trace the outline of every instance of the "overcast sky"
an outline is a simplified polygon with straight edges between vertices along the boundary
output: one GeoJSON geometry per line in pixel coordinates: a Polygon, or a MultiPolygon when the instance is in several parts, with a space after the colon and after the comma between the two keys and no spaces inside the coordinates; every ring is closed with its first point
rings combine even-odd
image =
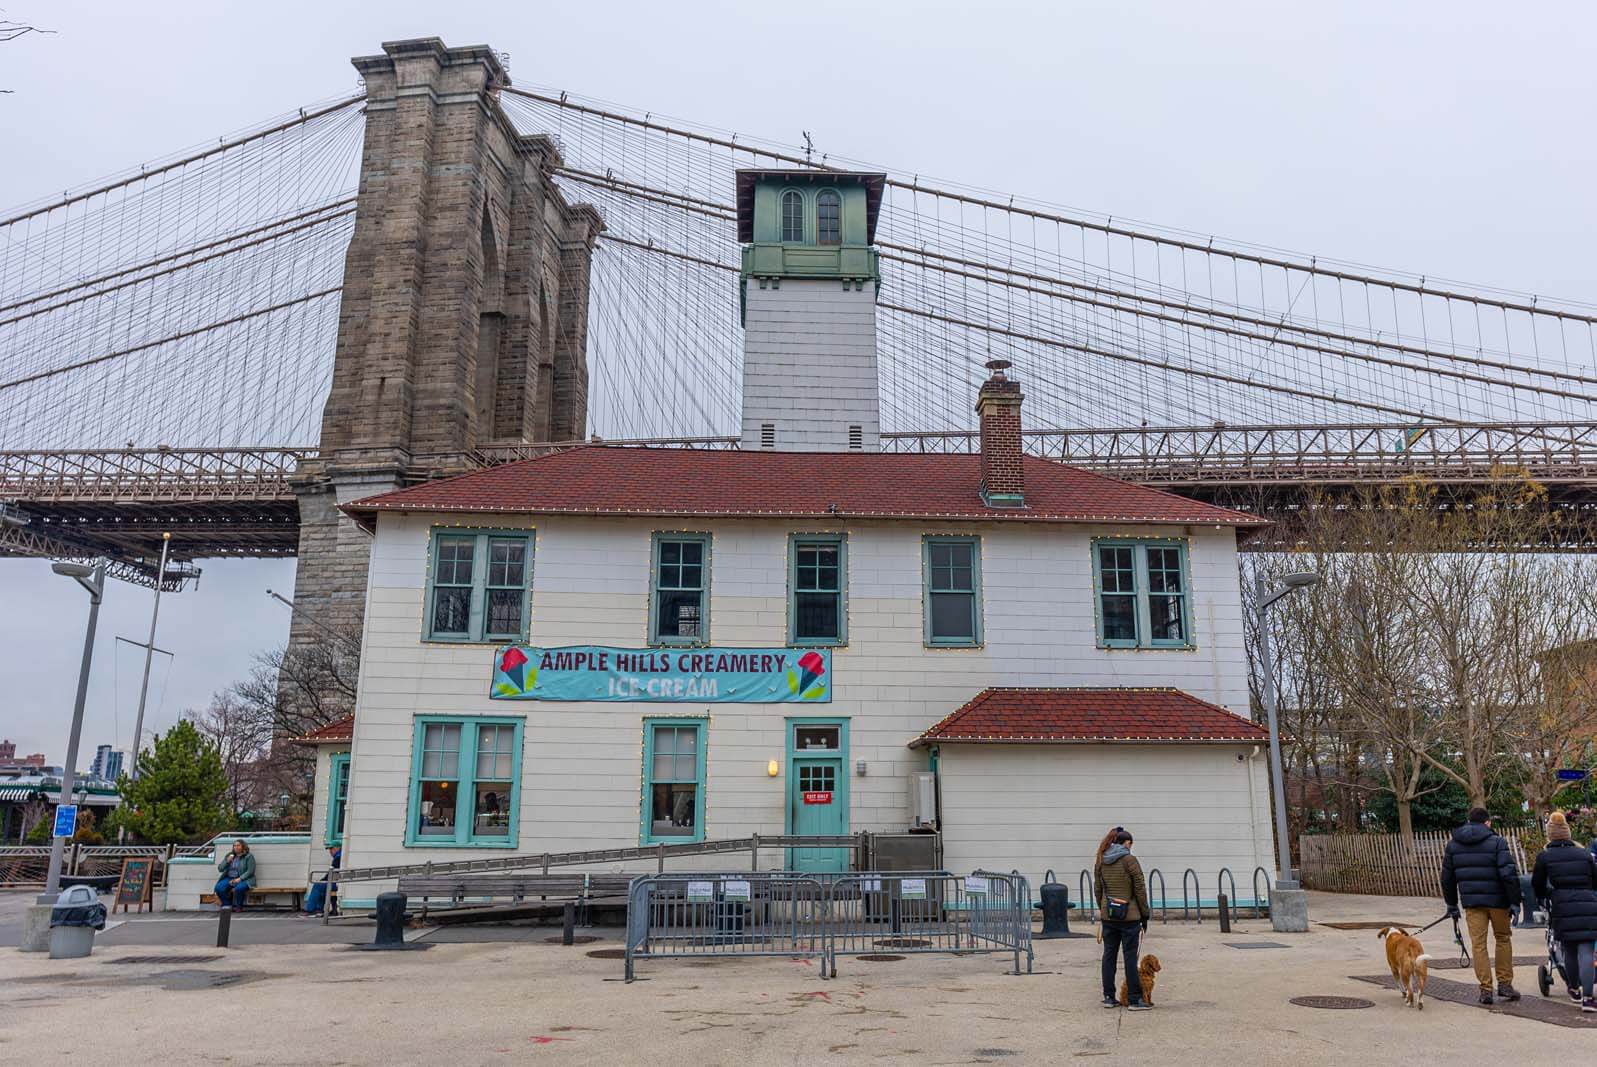
{"type": "MultiPolygon", "coordinates": [[[[58,31],[1,45],[0,208],[36,199],[356,87],[348,57],[377,51],[380,41],[435,34],[451,44],[485,43],[510,54],[512,78],[793,143],[809,129],[820,150],[911,172],[1280,248],[1596,302],[1597,140],[1591,137],[1597,5],[1548,2],[1527,10],[1497,3],[1190,4],[910,2],[497,4],[450,3],[94,3],[6,0],[5,16],[58,31]]],[[[253,655],[286,639],[287,612],[263,591],[291,587],[292,561],[208,562],[198,590],[163,599],[159,645],[177,654],[170,664],[158,656],[147,723],[160,729],[248,670],[253,655]]],[[[62,762],[87,606],[85,594],[37,560],[0,563],[0,736],[62,762]]],[[[130,743],[142,652],[113,643],[117,635],[143,641],[152,594],[118,582],[106,594],[80,763],[86,768],[96,742],[130,743]]]]}

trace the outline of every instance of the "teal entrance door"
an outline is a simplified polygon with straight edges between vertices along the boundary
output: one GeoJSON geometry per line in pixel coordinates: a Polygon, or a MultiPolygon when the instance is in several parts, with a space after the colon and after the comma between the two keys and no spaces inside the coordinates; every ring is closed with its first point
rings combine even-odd
{"type": "MultiPolygon", "coordinates": [[[[789,821],[793,833],[799,835],[842,835],[848,833],[847,796],[840,786],[843,760],[839,757],[809,757],[795,756],[790,763],[789,821]]],[[[845,872],[848,868],[848,850],[844,848],[795,848],[790,851],[792,869],[813,872],[845,872]]]]}

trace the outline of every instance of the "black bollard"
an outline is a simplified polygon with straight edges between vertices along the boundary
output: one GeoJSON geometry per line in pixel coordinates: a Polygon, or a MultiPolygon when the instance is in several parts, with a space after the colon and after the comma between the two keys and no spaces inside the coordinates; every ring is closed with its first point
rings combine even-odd
{"type": "Polygon", "coordinates": [[[376,899],[375,913],[377,929],[374,945],[381,947],[402,947],[404,917],[407,898],[402,894],[395,892],[387,892],[378,895],[376,899]]]}
{"type": "Polygon", "coordinates": [[[1069,925],[1069,911],[1072,907],[1067,886],[1054,882],[1051,870],[1047,879],[1039,888],[1040,900],[1043,917],[1043,926],[1039,937],[1045,939],[1071,937],[1069,925]]]}
{"type": "Polygon", "coordinates": [[[564,907],[562,938],[561,945],[570,946],[574,944],[575,913],[576,907],[574,902],[567,902],[564,907]]]}
{"type": "Polygon", "coordinates": [[[1544,928],[1546,923],[1537,919],[1536,904],[1532,882],[1532,878],[1528,876],[1520,876],[1520,882],[1522,893],[1522,910],[1516,925],[1520,928],[1544,928]]]}
{"type": "Polygon", "coordinates": [[[1231,932],[1228,895],[1219,893],[1217,900],[1219,915],[1220,932],[1227,933],[1231,932]]]}
{"type": "Polygon", "coordinates": [[[224,907],[219,911],[216,946],[218,948],[229,948],[230,928],[232,913],[231,909],[224,907]]]}

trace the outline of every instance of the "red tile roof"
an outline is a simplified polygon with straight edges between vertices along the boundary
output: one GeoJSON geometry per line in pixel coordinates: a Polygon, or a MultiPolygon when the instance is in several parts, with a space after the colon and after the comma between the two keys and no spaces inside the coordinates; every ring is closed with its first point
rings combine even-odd
{"type": "Polygon", "coordinates": [[[354,716],[350,715],[309,732],[302,736],[290,739],[294,743],[311,745],[320,744],[348,743],[352,741],[354,716]]]}
{"type": "Polygon", "coordinates": [[[343,509],[368,525],[384,510],[594,514],[657,516],[934,519],[1051,522],[1120,522],[1259,526],[1267,520],[1041,459],[1025,458],[1025,508],[990,508],[980,498],[980,457],[974,454],[818,453],[627,447],[590,445],[497,466],[352,502],[343,509]]]}
{"type": "Polygon", "coordinates": [[[1172,688],[989,688],[912,741],[909,747],[948,742],[1025,743],[1162,742],[1226,742],[1261,743],[1268,740],[1268,730],[1225,709],[1172,688]]]}

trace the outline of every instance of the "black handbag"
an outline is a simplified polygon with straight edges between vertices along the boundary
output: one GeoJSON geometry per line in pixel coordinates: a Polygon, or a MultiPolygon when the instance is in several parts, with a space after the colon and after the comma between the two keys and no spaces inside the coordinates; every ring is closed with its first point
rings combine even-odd
{"type": "Polygon", "coordinates": [[[1111,897],[1106,898],[1105,917],[1111,921],[1126,921],[1129,914],[1129,901],[1111,897]]]}

